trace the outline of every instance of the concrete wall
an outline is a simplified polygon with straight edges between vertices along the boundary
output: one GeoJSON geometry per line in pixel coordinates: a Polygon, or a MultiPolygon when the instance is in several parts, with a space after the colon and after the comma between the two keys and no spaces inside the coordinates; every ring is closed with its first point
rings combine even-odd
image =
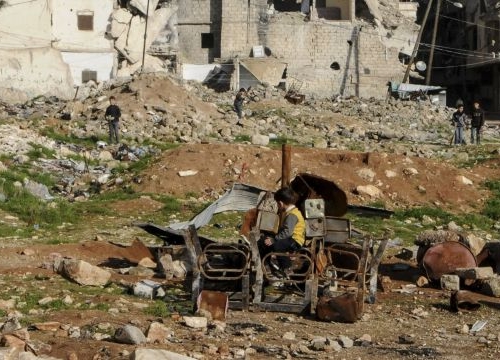
{"type": "Polygon", "coordinates": [[[0,11],[0,49],[36,48],[50,46],[51,40],[51,14],[48,0],[41,0],[33,2],[15,2],[10,0],[6,3],[12,3],[12,6],[5,6],[0,11]]]}
{"type": "Polygon", "coordinates": [[[359,28],[354,23],[342,21],[304,21],[300,14],[281,14],[264,21],[267,10],[266,0],[253,0],[249,9],[247,0],[223,0],[222,47],[222,58],[231,58],[236,55],[243,58],[249,56],[253,45],[265,45],[273,56],[288,64],[287,73],[287,85],[309,95],[320,97],[329,97],[337,95],[385,98],[387,91],[387,81],[401,81],[405,70],[398,60],[398,48],[387,48],[381,41],[376,29],[365,26],[359,33],[359,28]],[[248,23],[247,18],[252,19],[248,23]]]}
{"type": "Polygon", "coordinates": [[[63,51],[110,52],[113,48],[113,42],[105,36],[111,19],[110,17],[113,10],[114,0],[81,0],[77,1],[71,0],[52,0],[53,15],[52,19],[53,23],[53,27],[54,47],[63,51]],[[93,31],[79,30],[77,21],[78,19],[78,12],[87,11],[93,12],[94,20],[93,31]]]}
{"type": "Polygon", "coordinates": [[[25,101],[39,95],[54,95],[64,99],[68,99],[72,98],[74,94],[72,78],[68,66],[63,60],[59,51],[48,47],[47,48],[10,50],[0,50],[0,99],[4,101],[17,103],[25,101]]]}
{"type": "Polygon", "coordinates": [[[100,82],[109,80],[112,76],[115,56],[115,52],[107,53],[84,53],[62,52],[62,59],[69,65],[72,77],[75,85],[82,85],[82,71],[86,70],[97,71],[97,81],[100,82]]]}
{"type": "Polygon", "coordinates": [[[177,12],[178,24],[179,48],[183,62],[195,64],[206,64],[212,62],[215,58],[219,58],[221,53],[221,24],[222,0],[182,0],[177,3],[179,7],[177,12]],[[202,33],[213,34],[214,38],[214,47],[210,49],[208,48],[202,48],[202,33]]]}

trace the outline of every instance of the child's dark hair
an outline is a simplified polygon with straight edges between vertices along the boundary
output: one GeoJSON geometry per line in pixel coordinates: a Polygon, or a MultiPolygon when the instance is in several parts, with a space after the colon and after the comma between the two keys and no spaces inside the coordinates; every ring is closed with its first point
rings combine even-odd
{"type": "Polygon", "coordinates": [[[109,100],[116,100],[115,96],[110,96],[109,100]]]}
{"type": "Polygon", "coordinates": [[[291,205],[295,204],[297,200],[297,195],[294,190],[288,187],[284,187],[286,188],[282,188],[275,193],[274,196],[275,201],[280,201],[284,203],[284,204],[291,205]]]}

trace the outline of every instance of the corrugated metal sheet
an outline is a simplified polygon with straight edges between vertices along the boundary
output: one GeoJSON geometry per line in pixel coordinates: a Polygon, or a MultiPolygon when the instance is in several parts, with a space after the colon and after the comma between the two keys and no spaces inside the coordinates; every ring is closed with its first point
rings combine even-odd
{"type": "Polygon", "coordinates": [[[232,188],[216,201],[203,210],[203,211],[187,222],[169,224],[168,227],[175,230],[187,229],[190,225],[194,225],[197,229],[208,224],[214,215],[215,214],[227,211],[247,211],[257,206],[260,200],[267,191],[253,186],[242,184],[234,184],[232,188]]]}

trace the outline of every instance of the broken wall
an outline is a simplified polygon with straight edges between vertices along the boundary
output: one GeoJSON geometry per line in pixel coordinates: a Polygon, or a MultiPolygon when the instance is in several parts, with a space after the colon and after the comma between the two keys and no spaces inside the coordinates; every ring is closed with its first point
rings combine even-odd
{"type": "Polygon", "coordinates": [[[0,50],[0,99],[7,102],[18,103],[26,101],[39,95],[53,95],[63,99],[71,99],[74,94],[72,77],[68,66],[63,60],[59,51],[48,47],[43,48],[33,49],[0,50]]]}
{"type": "Polygon", "coordinates": [[[84,51],[88,52],[113,51],[113,45],[112,41],[107,35],[109,24],[111,14],[113,10],[114,0],[80,0],[76,2],[73,0],[51,0],[53,12],[52,19],[53,27],[54,47],[63,51],[84,51]],[[88,26],[83,26],[81,21],[79,30],[79,16],[87,16],[92,18],[92,30],[82,30],[88,26]]]}
{"type": "Polygon", "coordinates": [[[271,16],[267,15],[267,0],[257,0],[248,7],[248,0],[223,0],[222,47],[221,57],[229,59],[237,55],[243,58],[250,56],[253,45],[262,45],[266,47],[269,54],[288,64],[287,71],[287,86],[306,94],[324,98],[338,95],[386,98],[386,83],[391,80],[401,81],[404,71],[398,57],[400,49],[396,47],[386,47],[377,29],[367,25],[363,27],[351,22],[339,21],[305,21],[300,14],[282,13],[271,16]]]}
{"type": "Polygon", "coordinates": [[[206,64],[212,62],[221,56],[221,26],[222,0],[182,0],[178,1],[178,14],[179,49],[184,63],[201,64],[206,64]]]}
{"type": "Polygon", "coordinates": [[[5,6],[0,11],[0,49],[33,48],[45,47],[50,46],[52,38],[51,31],[51,12],[47,1],[36,1],[34,2],[21,2],[15,6],[5,6]],[[19,17],[22,13],[22,18],[19,17]]]}
{"type": "Polygon", "coordinates": [[[113,71],[115,64],[115,53],[91,53],[69,52],[62,52],[61,54],[64,61],[69,65],[73,80],[75,85],[82,85],[82,72],[89,69],[89,68],[97,73],[97,82],[100,82],[110,80],[113,75],[113,71]]]}
{"type": "Polygon", "coordinates": [[[401,82],[406,68],[400,61],[398,57],[400,50],[394,47],[388,47],[382,42],[378,34],[374,34],[371,28],[366,29],[362,28],[358,35],[359,61],[359,84],[355,85],[359,88],[359,97],[368,98],[372,97],[382,99],[386,98],[387,94],[389,81],[401,82]]]}

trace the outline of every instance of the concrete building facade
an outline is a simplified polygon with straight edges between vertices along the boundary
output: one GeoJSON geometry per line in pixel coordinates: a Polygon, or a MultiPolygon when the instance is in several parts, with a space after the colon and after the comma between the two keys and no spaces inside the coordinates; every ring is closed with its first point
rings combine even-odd
{"type": "Polygon", "coordinates": [[[486,0],[470,0],[463,3],[463,8],[459,8],[446,4],[442,7],[435,50],[435,58],[432,76],[433,82],[447,86],[449,105],[454,107],[459,100],[465,103],[466,109],[470,109],[473,101],[478,100],[486,111],[489,119],[500,119],[500,10],[497,5],[498,1],[486,0]]]}
{"type": "Polygon", "coordinates": [[[381,40],[381,35],[374,27],[359,25],[354,18],[354,1],[342,2],[336,7],[334,2],[311,1],[307,17],[301,14],[303,9],[290,7],[299,10],[274,14],[269,11],[268,0],[222,0],[221,59],[230,59],[236,56],[243,58],[251,56],[253,47],[257,45],[263,45],[268,55],[275,57],[287,64],[287,85],[296,88],[301,92],[318,97],[330,97],[338,95],[383,98],[387,95],[386,86],[388,81],[401,81],[403,68],[398,57],[400,49],[386,46],[381,40]],[[317,3],[341,10],[327,12],[325,7],[316,7],[317,3]]]}

